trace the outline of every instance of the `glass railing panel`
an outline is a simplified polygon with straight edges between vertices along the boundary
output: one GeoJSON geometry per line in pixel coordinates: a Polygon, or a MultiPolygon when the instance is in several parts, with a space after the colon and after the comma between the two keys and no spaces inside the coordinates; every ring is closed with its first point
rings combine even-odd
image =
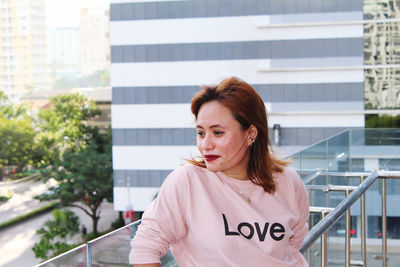
{"type": "Polygon", "coordinates": [[[348,170],[349,163],[350,143],[350,138],[349,131],[345,131],[311,146],[301,151],[290,156],[293,161],[291,167],[297,170],[304,180],[305,177],[316,170],[331,171],[348,170]]]}
{"type": "MultiPolygon", "coordinates": [[[[301,170],[301,153],[297,152],[299,153],[292,154],[294,155],[289,156],[290,162],[290,167],[296,170],[301,170]]],[[[301,174],[303,176],[307,176],[305,175],[312,173],[311,172],[307,173],[301,174]]]]}
{"type": "MultiPolygon", "coordinates": [[[[129,256],[131,248],[130,244],[131,240],[135,235],[140,222],[139,221],[132,224],[126,226],[90,242],[91,250],[91,254],[92,266],[102,267],[121,266],[131,266],[129,263],[129,256]]],[[[161,265],[164,267],[173,267],[178,266],[175,261],[175,260],[170,251],[168,251],[166,255],[161,258],[161,265]]]]}
{"type": "Polygon", "coordinates": [[[77,266],[82,267],[87,266],[87,248],[86,244],[85,244],[58,256],[52,259],[36,266],[41,267],[58,267],[73,266],[77,266]]]}
{"type": "Polygon", "coordinates": [[[300,160],[300,166],[299,170],[300,170],[302,174],[304,172],[313,171],[317,169],[325,169],[328,167],[327,154],[327,142],[325,141],[320,143],[319,143],[303,151],[299,152],[300,160]]]}
{"type": "Polygon", "coordinates": [[[381,170],[400,170],[400,165],[398,160],[400,157],[400,129],[387,129],[383,130],[373,129],[364,129],[362,130],[351,130],[351,158],[360,165],[362,164],[364,171],[369,171],[378,169],[381,170]]]}
{"type": "Polygon", "coordinates": [[[127,226],[101,237],[90,242],[91,248],[91,255],[92,265],[97,266],[130,266],[129,263],[130,241],[133,236],[134,227],[127,226]]]}
{"type": "Polygon", "coordinates": [[[391,164],[399,168],[400,162],[394,159],[400,158],[400,130],[396,129],[381,130],[371,129],[355,129],[343,132],[333,137],[322,141],[301,151],[290,156],[293,162],[291,166],[297,170],[303,178],[317,169],[332,172],[351,172],[369,171],[377,169],[386,169],[386,166],[391,164]],[[390,154],[395,157],[390,158],[390,154]],[[372,160],[375,156],[376,160],[372,160]]]}
{"type": "Polygon", "coordinates": [[[346,131],[341,134],[335,136],[327,140],[326,139],[327,145],[327,156],[328,164],[327,171],[334,172],[340,172],[338,171],[344,172],[349,170],[350,146],[350,138],[349,140],[350,132],[346,131]]]}

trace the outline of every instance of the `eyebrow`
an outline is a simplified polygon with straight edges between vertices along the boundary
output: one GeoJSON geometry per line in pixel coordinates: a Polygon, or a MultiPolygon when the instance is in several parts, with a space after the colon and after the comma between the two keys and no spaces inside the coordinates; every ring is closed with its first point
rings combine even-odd
{"type": "MultiPolygon", "coordinates": [[[[219,128],[226,128],[224,127],[223,126],[218,124],[213,124],[215,125],[212,125],[208,128],[212,128],[210,129],[215,128],[221,127],[219,128]]],[[[199,128],[204,129],[204,127],[200,125],[197,125],[196,128],[199,128]]]]}

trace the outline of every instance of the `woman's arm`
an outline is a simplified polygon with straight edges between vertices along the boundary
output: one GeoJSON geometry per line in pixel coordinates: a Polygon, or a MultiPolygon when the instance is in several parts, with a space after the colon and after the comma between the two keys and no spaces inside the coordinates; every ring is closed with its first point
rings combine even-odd
{"type": "Polygon", "coordinates": [[[157,197],[146,209],[143,215],[141,224],[139,226],[135,236],[131,242],[130,263],[137,267],[144,263],[153,263],[151,264],[142,266],[160,266],[160,258],[167,253],[170,244],[174,243],[183,238],[187,232],[185,215],[187,191],[187,175],[181,167],[170,174],[166,179],[161,187],[157,197]]]}
{"type": "Polygon", "coordinates": [[[298,182],[296,190],[296,200],[298,204],[299,216],[299,220],[293,229],[294,235],[289,239],[289,244],[299,250],[301,246],[308,231],[308,226],[309,206],[308,193],[303,183],[299,177],[297,182],[298,182]]]}

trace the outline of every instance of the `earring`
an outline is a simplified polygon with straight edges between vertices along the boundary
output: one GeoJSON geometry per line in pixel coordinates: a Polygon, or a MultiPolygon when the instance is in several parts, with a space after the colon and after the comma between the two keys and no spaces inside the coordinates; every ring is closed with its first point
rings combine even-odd
{"type": "Polygon", "coordinates": [[[250,143],[249,141],[249,146],[252,146],[255,141],[255,139],[253,138],[251,138],[249,139],[250,143]]]}

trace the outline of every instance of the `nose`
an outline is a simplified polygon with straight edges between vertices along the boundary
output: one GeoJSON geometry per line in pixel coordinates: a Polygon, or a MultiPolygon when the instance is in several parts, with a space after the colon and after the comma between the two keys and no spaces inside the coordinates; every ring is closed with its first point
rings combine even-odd
{"type": "Polygon", "coordinates": [[[206,135],[202,140],[202,149],[205,151],[209,151],[213,149],[214,147],[214,143],[212,139],[212,136],[208,135],[206,135]]]}

